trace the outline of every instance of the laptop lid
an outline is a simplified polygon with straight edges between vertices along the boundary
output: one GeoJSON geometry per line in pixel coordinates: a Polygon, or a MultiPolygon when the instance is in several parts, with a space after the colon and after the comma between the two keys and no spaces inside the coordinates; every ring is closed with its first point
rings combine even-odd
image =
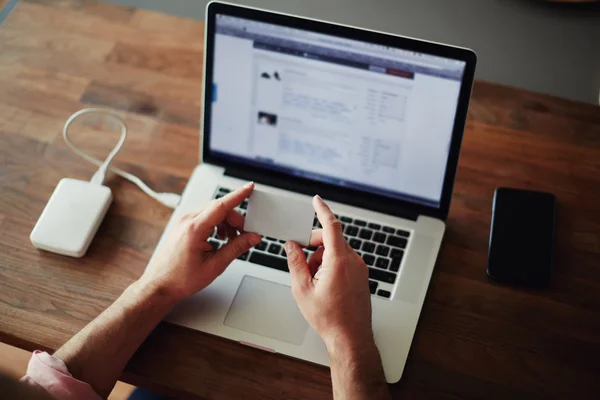
{"type": "Polygon", "coordinates": [[[319,195],[344,203],[403,217],[416,218],[420,213],[442,219],[447,218],[477,57],[471,50],[229,4],[213,2],[207,6],[206,29],[202,161],[224,166],[229,174],[303,193],[319,195]]]}

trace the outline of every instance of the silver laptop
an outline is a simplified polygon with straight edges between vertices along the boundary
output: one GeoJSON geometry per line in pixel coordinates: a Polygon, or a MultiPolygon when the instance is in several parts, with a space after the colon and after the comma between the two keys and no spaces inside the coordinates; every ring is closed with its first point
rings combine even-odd
{"type": "MultiPolygon", "coordinates": [[[[213,1],[207,7],[206,23],[201,158],[159,243],[159,249],[174,223],[181,215],[192,212],[252,179],[260,189],[307,199],[319,193],[342,221],[347,242],[362,256],[369,269],[374,334],[388,382],[396,382],[401,378],[445,229],[475,67],[476,57],[471,50],[213,1]]],[[[302,317],[290,293],[290,278],[281,240],[265,237],[262,242],[234,263],[207,288],[181,303],[168,317],[168,321],[269,351],[328,366],[326,346],[302,317]]],[[[210,239],[216,247],[223,244],[216,238],[210,239]]],[[[245,202],[239,209],[244,214],[245,202]]]]}

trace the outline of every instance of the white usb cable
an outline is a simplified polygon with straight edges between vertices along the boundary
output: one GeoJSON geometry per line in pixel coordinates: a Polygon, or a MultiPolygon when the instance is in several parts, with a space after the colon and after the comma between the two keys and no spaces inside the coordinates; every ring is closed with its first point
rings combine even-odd
{"type": "Polygon", "coordinates": [[[67,120],[63,128],[63,138],[70,149],[83,158],[93,164],[99,167],[92,177],[91,182],[98,185],[102,185],[108,170],[137,185],[144,193],[168,207],[175,209],[181,199],[180,195],[173,193],[157,193],[145,184],[141,179],[134,175],[110,165],[112,161],[123,145],[127,136],[127,130],[126,123],[120,115],[113,111],[107,109],[97,108],[86,108],[73,113],[67,120]],[[68,130],[71,124],[80,116],[88,113],[102,114],[111,117],[120,125],[121,131],[121,135],[117,144],[103,162],[91,156],[75,146],[71,141],[68,135],[68,130]]]}

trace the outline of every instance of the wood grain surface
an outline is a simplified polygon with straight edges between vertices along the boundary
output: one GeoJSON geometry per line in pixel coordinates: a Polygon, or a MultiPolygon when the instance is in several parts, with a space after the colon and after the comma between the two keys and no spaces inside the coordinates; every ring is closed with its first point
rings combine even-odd
{"type": "MultiPolygon", "coordinates": [[[[402,380],[390,388],[396,398],[425,399],[590,399],[599,397],[600,361],[600,108],[478,81],[473,94],[445,238],[402,380]],[[485,271],[493,191],[498,185],[552,191],[558,198],[557,261],[552,285],[543,290],[528,290],[493,283],[486,278],[485,271]]],[[[198,146],[203,36],[203,23],[144,11],[84,0],[22,1],[0,28],[0,341],[26,349],[55,350],[114,301],[123,290],[141,274],[171,213],[128,182],[112,177],[108,181],[116,198],[85,258],[73,259],[35,250],[27,237],[59,179],[66,176],[89,180],[95,168],[68,150],[59,133],[67,116],[85,105],[105,106],[122,111],[131,133],[115,164],[136,174],[158,191],[181,192],[198,159],[198,146]]],[[[326,399],[332,396],[328,369],[256,350],[219,338],[164,323],[155,330],[129,363],[122,380],[186,398],[225,399],[326,399]]],[[[112,127],[93,117],[73,126],[74,142],[98,157],[104,157],[118,138],[112,127]]]]}

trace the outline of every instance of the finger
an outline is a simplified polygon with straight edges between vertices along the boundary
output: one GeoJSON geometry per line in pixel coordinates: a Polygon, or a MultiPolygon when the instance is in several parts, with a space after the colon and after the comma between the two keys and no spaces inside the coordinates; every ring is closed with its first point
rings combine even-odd
{"type": "Polygon", "coordinates": [[[346,242],[343,235],[341,222],[336,218],[330,209],[325,203],[320,196],[316,195],[313,199],[313,205],[320,223],[323,227],[322,231],[323,243],[325,247],[330,248],[336,253],[342,252],[345,250],[346,242]]]}
{"type": "Polygon", "coordinates": [[[227,237],[230,241],[238,236],[238,233],[237,229],[228,225],[226,225],[226,229],[227,237]]]}
{"type": "Polygon", "coordinates": [[[318,270],[315,274],[313,279],[318,282],[322,277],[326,274],[325,269],[321,268],[322,269],[318,269],[318,270]]]}
{"type": "Polygon", "coordinates": [[[350,246],[348,242],[346,242],[346,247],[345,245],[346,251],[347,253],[354,252],[356,251],[350,246]]]}
{"type": "Polygon", "coordinates": [[[322,229],[311,230],[311,236],[309,241],[309,245],[312,246],[319,246],[323,245],[322,233],[323,235],[322,229]]]}
{"type": "Polygon", "coordinates": [[[244,233],[227,242],[224,246],[217,250],[212,259],[214,266],[217,270],[222,272],[226,267],[238,257],[243,254],[261,241],[260,235],[253,233],[244,233]]]}
{"type": "Polygon", "coordinates": [[[292,285],[292,293],[302,293],[308,288],[312,278],[304,253],[299,245],[292,241],[287,241],[284,246],[287,256],[288,267],[290,272],[292,285]]]}
{"type": "Polygon", "coordinates": [[[348,252],[349,255],[355,259],[355,261],[354,263],[350,263],[351,265],[355,265],[357,261],[358,262],[364,263],[362,256],[359,255],[354,249],[350,248],[350,249],[348,252]]]}
{"type": "Polygon", "coordinates": [[[200,224],[207,226],[214,226],[225,220],[228,215],[232,210],[243,202],[251,193],[254,187],[254,183],[251,182],[238,189],[217,200],[213,200],[207,208],[194,219],[197,220],[201,219],[200,224]]]}
{"type": "Polygon", "coordinates": [[[235,210],[231,210],[227,215],[225,219],[228,225],[235,228],[242,233],[245,220],[245,217],[237,211],[235,210]]]}
{"type": "Polygon", "coordinates": [[[308,261],[308,266],[312,277],[313,276],[314,276],[318,270],[322,263],[323,255],[324,251],[324,247],[321,246],[313,253],[309,256],[308,261]]]}
{"type": "Polygon", "coordinates": [[[217,233],[217,237],[222,240],[225,240],[227,237],[227,229],[225,224],[220,224],[216,226],[217,233]]]}
{"type": "Polygon", "coordinates": [[[196,215],[198,213],[187,213],[179,217],[180,222],[184,222],[188,220],[193,219],[196,215]]]}

